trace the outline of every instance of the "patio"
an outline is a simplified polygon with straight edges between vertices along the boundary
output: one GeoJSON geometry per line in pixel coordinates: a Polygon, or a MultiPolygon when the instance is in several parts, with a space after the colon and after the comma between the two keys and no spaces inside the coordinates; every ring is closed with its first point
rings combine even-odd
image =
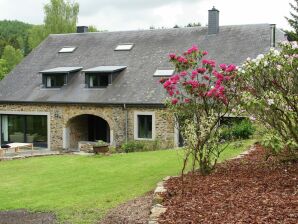
{"type": "Polygon", "coordinates": [[[33,150],[21,149],[17,152],[15,152],[15,150],[11,148],[5,149],[1,149],[5,151],[1,154],[0,152],[0,161],[3,160],[23,159],[26,158],[31,157],[44,156],[53,155],[57,155],[61,153],[58,151],[50,151],[52,150],[36,147],[34,147],[33,150]]]}

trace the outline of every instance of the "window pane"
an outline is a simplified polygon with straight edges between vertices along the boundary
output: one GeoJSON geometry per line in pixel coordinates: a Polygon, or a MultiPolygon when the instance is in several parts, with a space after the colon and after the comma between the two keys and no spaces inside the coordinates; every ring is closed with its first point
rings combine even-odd
{"type": "Polygon", "coordinates": [[[24,136],[25,132],[24,127],[24,116],[14,115],[8,115],[8,128],[9,142],[13,142],[22,143],[24,142],[24,136]]]}
{"type": "Polygon", "coordinates": [[[50,75],[46,76],[46,87],[49,88],[53,88],[62,87],[65,83],[65,75],[58,74],[56,75],[50,75]]]}
{"type": "Polygon", "coordinates": [[[47,147],[47,117],[45,116],[34,116],[28,115],[30,116],[26,116],[26,142],[33,143],[34,143],[34,146],[45,147],[47,147]]]}
{"type": "Polygon", "coordinates": [[[89,75],[89,88],[90,88],[107,87],[109,83],[109,76],[107,75],[97,74],[93,74],[95,75],[89,75]]]}
{"type": "Polygon", "coordinates": [[[138,138],[146,138],[151,139],[152,137],[152,115],[138,115],[138,138]]]}

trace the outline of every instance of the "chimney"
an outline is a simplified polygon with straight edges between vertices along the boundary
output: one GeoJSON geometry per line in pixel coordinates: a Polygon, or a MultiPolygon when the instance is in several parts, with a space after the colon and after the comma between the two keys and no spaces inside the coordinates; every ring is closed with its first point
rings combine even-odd
{"type": "Polygon", "coordinates": [[[270,24],[271,31],[270,40],[271,43],[270,44],[271,47],[276,47],[276,24],[270,24]]]}
{"type": "Polygon", "coordinates": [[[88,31],[88,26],[77,26],[77,33],[87,33],[88,31]]]}
{"type": "Polygon", "coordinates": [[[219,10],[217,10],[214,6],[210,11],[209,9],[208,22],[208,35],[213,34],[217,34],[219,31],[219,10]]]}

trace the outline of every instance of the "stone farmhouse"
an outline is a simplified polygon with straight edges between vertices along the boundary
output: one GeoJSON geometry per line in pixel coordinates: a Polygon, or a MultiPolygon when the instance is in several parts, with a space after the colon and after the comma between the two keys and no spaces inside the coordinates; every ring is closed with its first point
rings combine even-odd
{"type": "Polygon", "coordinates": [[[87,27],[78,27],[78,32],[70,34],[52,34],[27,56],[5,79],[0,82],[0,116],[1,144],[13,142],[33,143],[37,147],[48,148],[52,150],[78,148],[78,141],[93,141],[101,139],[113,145],[118,146],[129,140],[159,141],[163,147],[179,146],[179,132],[175,127],[172,115],[165,116],[166,110],[163,103],[166,96],[162,87],[158,82],[160,78],[170,76],[174,73],[174,69],[168,60],[168,54],[183,52],[194,44],[209,52],[208,57],[216,59],[220,63],[233,63],[240,66],[248,57],[255,57],[259,54],[267,52],[277,42],[285,39],[284,33],[271,24],[219,26],[219,11],[214,8],[209,11],[209,25],[205,27],[199,27],[164,29],[89,33],[87,27]]]}

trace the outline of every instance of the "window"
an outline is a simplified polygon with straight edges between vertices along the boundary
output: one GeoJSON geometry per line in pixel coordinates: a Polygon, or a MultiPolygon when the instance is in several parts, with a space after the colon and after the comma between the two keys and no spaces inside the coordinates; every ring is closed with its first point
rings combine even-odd
{"type": "Polygon", "coordinates": [[[115,49],[115,51],[129,51],[133,48],[134,44],[119,44],[115,49]]]}
{"type": "Polygon", "coordinates": [[[88,88],[100,88],[107,87],[109,84],[109,75],[107,74],[86,74],[86,76],[87,84],[88,88]]]}
{"type": "Polygon", "coordinates": [[[6,114],[2,114],[0,117],[1,142],[1,144],[5,144],[15,142],[28,143],[32,143],[36,147],[48,147],[48,139],[47,133],[48,135],[47,122],[47,116],[41,115],[20,115],[6,114]]]}
{"type": "Polygon", "coordinates": [[[154,112],[136,112],[135,115],[135,122],[134,126],[135,132],[134,130],[135,138],[135,139],[140,140],[144,139],[145,140],[154,140],[155,138],[155,116],[154,112]]]}
{"type": "Polygon", "coordinates": [[[45,75],[45,80],[44,84],[46,88],[59,88],[66,84],[66,75],[64,74],[56,74],[54,75],[45,75]]]}
{"type": "Polygon", "coordinates": [[[75,51],[76,47],[64,47],[60,49],[59,52],[60,53],[71,53],[75,51]]]}
{"type": "Polygon", "coordinates": [[[154,76],[172,76],[174,74],[174,70],[172,69],[157,69],[154,74],[154,76]]]}

